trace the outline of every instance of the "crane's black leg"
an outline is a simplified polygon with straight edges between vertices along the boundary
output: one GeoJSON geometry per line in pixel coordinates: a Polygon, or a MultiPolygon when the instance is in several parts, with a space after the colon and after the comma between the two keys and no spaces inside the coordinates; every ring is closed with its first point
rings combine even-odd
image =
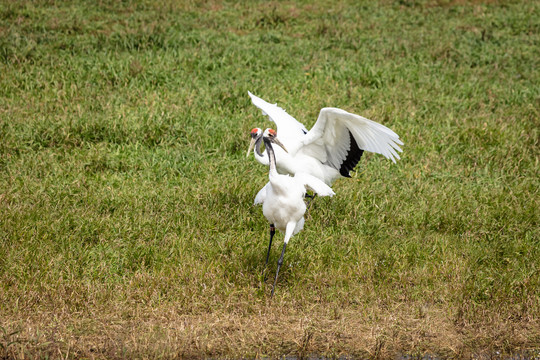
{"type": "Polygon", "coordinates": [[[267,254],[266,259],[265,266],[263,270],[263,274],[266,269],[269,259],[272,242],[275,232],[275,228],[274,224],[270,224],[270,239],[267,254]]]}
{"type": "Polygon", "coordinates": [[[271,247],[272,242],[275,232],[275,228],[274,224],[270,224],[270,236],[269,245],[267,253],[265,266],[268,264],[271,247]]]}
{"type": "Polygon", "coordinates": [[[274,283],[271,294],[271,297],[273,297],[277,281],[280,268],[283,262],[285,250],[286,250],[287,243],[285,241],[281,255],[278,261],[278,265],[274,283]]]}

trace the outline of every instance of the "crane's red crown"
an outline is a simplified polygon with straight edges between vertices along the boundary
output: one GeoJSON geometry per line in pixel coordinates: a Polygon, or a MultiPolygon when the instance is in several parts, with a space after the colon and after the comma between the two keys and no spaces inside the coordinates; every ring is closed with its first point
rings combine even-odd
{"type": "Polygon", "coordinates": [[[251,130],[251,134],[257,134],[259,130],[258,128],[254,128],[251,130]]]}
{"type": "Polygon", "coordinates": [[[276,136],[276,131],[273,129],[268,129],[268,133],[273,136],[276,136]]]}

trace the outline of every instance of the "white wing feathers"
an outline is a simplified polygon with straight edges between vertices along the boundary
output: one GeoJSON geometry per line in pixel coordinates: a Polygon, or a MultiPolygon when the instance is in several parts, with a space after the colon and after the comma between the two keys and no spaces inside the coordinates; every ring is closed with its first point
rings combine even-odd
{"type": "MultiPolygon", "coordinates": [[[[277,104],[271,104],[247,91],[251,99],[253,104],[257,107],[262,110],[263,115],[268,115],[271,121],[273,121],[276,125],[276,131],[281,135],[279,139],[283,142],[287,136],[295,138],[303,135],[307,133],[307,130],[304,125],[291,116],[283,109],[277,106],[277,104]]],[[[288,145],[284,142],[285,146],[288,145]]]]}
{"type": "Polygon", "coordinates": [[[404,145],[397,134],[385,126],[355,114],[336,108],[323,108],[320,112],[318,119],[314,126],[302,140],[303,145],[313,144],[317,140],[322,139],[325,145],[332,149],[327,153],[333,153],[333,159],[329,159],[330,163],[342,161],[346,157],[350,144],[348,131],[352,134],[357,144],[360,149],[380,154],[391,160],[395,163],[396,159],[400,159],[398,153],[402,151],[399,145],[404,145]]]}
{"type": "MultiPolygon", "coordinates": [[[[335,195],[334,191],[327,185],[322,181],[315,177],[306,173],[297,173],[294,177],[299,183],[306,187],[307,190],[311,190],[316,193],[320,196],[331,196],[335,195]]],[[[263,204],[266,199],[267,195],[267,190],[268,186],[271,186],[269,181],[257,194],[254,200],[254,205],[263,204]]]]}
{"type": "Polygon", "coordinates": [[[306,187],[316,193],[320,196],[331,196],[335,195],[334,191],[326,184],[322,181],[315,177],[306,173],[298,173],[293,177],[296,179],[306,187]]]}
{"type": "Polygon", "coordinates": [[[293,157],[300,154],[317,159],[322,164],[326,164],[339,171],[344,163],[354,167],[356,159],[362,154],[358,151],[363,150],[380,154],[391,160],[395,163],[400,157],[398,153],[402,151],[400,147],[403,143],[395,132],[383,125],[358,115],[336,108],[322,108],[318,118],[312,129],[308,132],[304,126],[276,104],[271,104],[247,91],[254,105],[262,110],[263,115],[267,115],[275,123],[279,138],[293,157]],[[356,147],[352,142],[356,142],[356,147]]]}
{"type": "Polygon", "coordinates": [[[268,187],[270,183],[268,182],[257,194],[254,200],[254,205],[256,205],[263,204],[266,198],[267,194],[267,187],[268,187]]]}

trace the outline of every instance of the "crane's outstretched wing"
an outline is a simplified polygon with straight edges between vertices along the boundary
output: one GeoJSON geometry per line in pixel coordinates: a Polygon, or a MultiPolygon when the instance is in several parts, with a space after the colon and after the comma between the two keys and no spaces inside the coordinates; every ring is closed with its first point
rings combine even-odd
{"type": "Polygon", "coordinates": [[[267,194],[267,188],[270,184],[270,182],[268,182],[257,194],[254,200],[254,205],[256,205],[263,204],[266,198],[267,194]]]}
{"type": "Polygon", "coordinates": [[[295,178],[299,180],[304,186],[318,194],[320,196],[331,196],[335,195],[334,191],[325,183],[319,179],[313,176],[306,173],[296,173],[295,178]]]}
{"type": "Polygon", "coordinates": [[[293,144],[287,144],[289,138],[296,142],[308,132],[304,125],[291,116],[283,109],[277,106],[277,104],[271,104],[247,91],[251,99],[253,104],[262,110],[263,115],[268,115],[271,121],[273,121],[276,125],[276,130],[280,139],[285,145],[287,147],[293,144]]]}
{"type": "Polygon", "coordinates": [[[402,151],[399,145],[404,145],[397,134],[385,126],[363,117],[337,108],[323,108],[320,112],[318,119],[314,126],[302,140],[304,146],[303,151],[307,153],[320,153],[323,146],[326,151],[326,163],[339,170],[343,176],[348,176],[348,172],[356,165],[362,154],[363,150],[381,154],[395,163],[396,159],[400,159],[398,152],[402,151]]]}

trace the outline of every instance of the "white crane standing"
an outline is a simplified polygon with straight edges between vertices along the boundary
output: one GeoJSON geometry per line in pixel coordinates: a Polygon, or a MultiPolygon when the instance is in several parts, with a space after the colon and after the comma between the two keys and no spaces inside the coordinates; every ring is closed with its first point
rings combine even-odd
{"type": "MultiPolygon", "coordinates": [[[[303,125],[275,104],[271,104],[248,92],[254,105],[261,109],[264,115],[268,115],[271,120],[275,123],[279,138],[289,152],[276,148],[275,154],[277,170],[284,174],[295,174],[299,172],[310,174],[330,185],[337,179],[341,177],[350,177],[349,172],[354,169],[361,157],[364,150],[381,154],[394,162],[400,158],[397,152],[402,151],[399,145],[404,145],[397,134],[388,128],[373,121],[337,108],[322,108],[317,121],[309,132],[303,125]]],[[[264,165],[268,165],[269,159],[259,151],[254,152],[256,160],[264,165]]],[[[248,152],[256,145],[257,139],[252,134],[252,140],[248,152]]]]}
{"type": "MultiPolygon", "coordinates": [[[[330,196],[334,195],[333,190],[323,182],[315,177],[305,173],[297,172],[294,177],[287,175],[282,175],[277,172],[275,155],[272,143],[279,145],[286,154],[287,148],[276,138],[276,132],[272,129],[266,129],[263,134],[262,138],[265,144],[269,167],[269,182],[259,191],[254,200],[254,204],[262,204],[264,215],[270,223],[271,231],[270,240],[266,260],[265,269],[268,262],[273,236],[272,228],[276,227],[280,231],[285,233],[283,249],[279,259],[275,278],[271,294],[273,296],[281,265],[282,265],[287,244],[291,237],[303,229],[304,223],[304,215],[306,211],[306,205],[303,200],[308,188],[321,196],[330,196]]],[[[257,129],[253,129],[252,135],[257,132],[257,129]]],[[[260,151],[257,146],[257,151],[260,151]]]]}

